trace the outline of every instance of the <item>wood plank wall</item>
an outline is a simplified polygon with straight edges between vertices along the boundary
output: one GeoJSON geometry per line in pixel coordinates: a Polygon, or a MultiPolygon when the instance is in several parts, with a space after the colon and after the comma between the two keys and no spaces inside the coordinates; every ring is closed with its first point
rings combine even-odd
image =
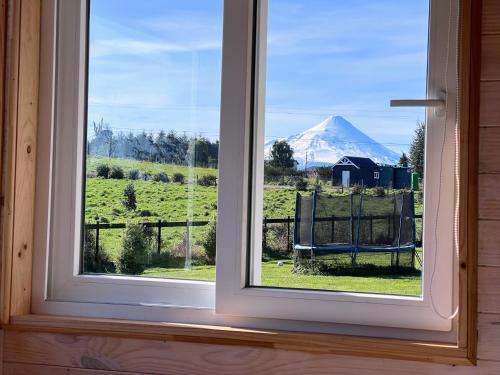
{"type": "Polygon", "coordinates": [[[479,268],[478,363],[477,367],[461,367],[401,361],[300,353],[269,349],[238,346],[226,346],[119,338],[66,335],[26,332],[4,332],[4,356],[3,371],[5,375],[30,374],[129,374],[133,373],[164,374],[318,374],[373,375],[392,374],[487,375],[500,374],[500,54],[500,0],[483,0],[483,12],[481,88],[479,177],[479,268]]]}

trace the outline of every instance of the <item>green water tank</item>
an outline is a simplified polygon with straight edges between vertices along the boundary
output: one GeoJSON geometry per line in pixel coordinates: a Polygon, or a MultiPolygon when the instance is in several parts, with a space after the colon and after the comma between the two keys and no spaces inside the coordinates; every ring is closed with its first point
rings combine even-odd
{"type": "Polygon", "coordinates": [[[411,175],[411,186],[413,191],[419,191],[419,181],[420,177],[418,173],[414,172],[411,175]]]}

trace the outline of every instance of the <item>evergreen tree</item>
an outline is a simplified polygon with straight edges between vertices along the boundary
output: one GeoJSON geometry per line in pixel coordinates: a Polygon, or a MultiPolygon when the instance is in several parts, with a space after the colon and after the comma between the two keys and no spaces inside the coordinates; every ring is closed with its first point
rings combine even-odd
{"type": "Polygon", "coordinates": [[[148,243],[147,236],[142,225],[131,225],[127,227],[123,240],[121,252],[118,261],[118,266],[121,273],[128,275],[137,275],[143,273],[148,262],[148,257],[150,254],[150,248],[148,243]]]}
{"type": "Polygon", "coordinates": [[[297,163],[293,157],[294,152],[289,144],[285,141],[276,141],[273,145],[271,151],[270,165],[275,168],[284,169],[282,170],[289,169],[293,169],[296,167],[297,163]]]}
{"type": "Polygon", "coordinates": [[[409,162],[414,172],[416,172],[423,176],[424,169],[425,151],[425,124],[422,122],[418,122],[417,125],[412,143],[410,147],[409,154],[409,162]]]}
{"type": "Polygon", "coordinates": [[[408,167],[409,161],[408,157],[407,157],[406,153],[403,152],[399,160],[398,165],[401,167],[408,167]]]}
{"type": "Polygon", "coordinates": [[[124,199],[123,204],[127,210],[135,210],[137,207],[136,200],[136,196],[135,189],[133,184],[129,184],[125,187],[124,191],[125,201],[124,199]]]}

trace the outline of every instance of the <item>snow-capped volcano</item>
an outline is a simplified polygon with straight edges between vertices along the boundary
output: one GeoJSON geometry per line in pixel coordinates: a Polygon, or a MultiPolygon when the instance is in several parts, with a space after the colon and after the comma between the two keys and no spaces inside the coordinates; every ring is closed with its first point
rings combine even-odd
{"type": "MultiPolygon", "coordinates": [[[[304,168],[306,163],[306,154],[307,156],[307,166],[320,165],[330,165],[336,163],[342,156],[348,156],[367,157],[380,164],[397,164],[399,158],[398,154],[377,142],[362,132],[349,122],[340,116],[330,116],[319,124],[299,134],[291,136],[285,139],[290,145],[294,151],[294,157],[299,163],[299,168],[304,168]]],[[[269,155],[270,150],[275,140],[266,143],[265,148],[265,156],[269,155]]]]}

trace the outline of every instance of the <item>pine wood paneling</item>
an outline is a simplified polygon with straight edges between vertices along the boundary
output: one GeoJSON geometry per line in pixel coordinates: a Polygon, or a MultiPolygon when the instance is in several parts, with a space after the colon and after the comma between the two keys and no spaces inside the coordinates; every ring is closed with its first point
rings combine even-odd
{"type": "Polygon", "coordinates": [[[185,343],[119,338],[79,336],[28,332],[8,331],[6,335],[6,343],[4,351],[4,360],[9,363],[14,362],[48,365],[56,364],[63,367],[79,367],[118,371],[176,375],[184,374],[223,375],[227,374],[292,375],[316,374],[345,375],[384,375],[388,374],[433,375],[498,374],[498,362],[480,361],[478,367],[454,366],[392,360],[326,355],[319,355],[272,349],[185,343]]]}
{"type": "Polygon", "coordinates": [[[497,0],[482,0],[483,4],[483,23],[482,28],[483,34],[500,33],[500,2],[497,0]]]}
{"type": "Polygon", "coordinates": [[[500,34],[496,35],[489,35],[483,36],[482,41],[482,58],[481,79],[486,80],[500,80],[500,34]]]}
{"type": "Polygon", "coordinates": [[[478,184],[479,192],[478,206],[479,212],[479,219],[489,219],[500,220],[500,174],[483,174],[479,176],[478,184]]]}
{"type": "Polygon", "coordinates": [[[479,332],[478,339],[478,355],[480,359],[500,360],[500,314],[479,314],[478,325],[479,332]]]}
{"type": "Polygon", "coordinates": [[[481,83],[481,99],[480,122],[481,126],[500,126],[500,112],[499,108],[500,98],[500,81],[486,81],[481,83]]]}
{"type": "Polygon", "coordinates": [[[479,267],[478,280],[478,311],[482,313],[495,313],[500,314],[500,267],[486,267],[482,266],[479,267]]]}
{"type": "Polygon", "coordinates": [[[500,267],[500,241],[499,237],[500,229],[500,221],[486,221],[482,220],[484,221],[479,221],[479,234],[478,238],[479,242],[479,265],[488,266],[495,266],[500,267]]]}
{"type": "Polygon", "coordinates": [[[480,128],[479,164],[479,173],[500,173],[500,126],[496,127],[480,128]]]}
{"type": "Polygon", "coordinates": [[[54,366],[34,365],[18,363],[6,363],[3,367],[3,375],[133,375],[133,373],[127,372],[120,372],[100,370],[84,369],[54,366]]]}

